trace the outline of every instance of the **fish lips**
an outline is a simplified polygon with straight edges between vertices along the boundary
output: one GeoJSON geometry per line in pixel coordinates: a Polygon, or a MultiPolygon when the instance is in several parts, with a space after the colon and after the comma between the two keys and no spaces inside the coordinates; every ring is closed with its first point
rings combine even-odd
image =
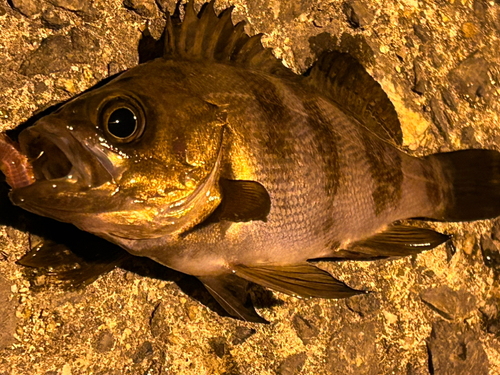
{"type": "Polygon", "coordinates": [[[112,175],[95,156],[76,138],[73,130],[69,127],[63,126],[59,123],[52,123],[42,119],[33,126],[23,131],[19,136],[19,143],[21,151],[31,162],[36,181],[31,185],[18,189],[14,189],[11,193],[11,199],[14,204],[24,207],[32,211],[40,211],[28,207],[43,205],[50,211],[65,210],[78,211],[82,209],[74,198],[83,194],[91,189],[102,185],[113,180],[112,175]],[[55,199],[51,204],[51,199],[55,199]]]}

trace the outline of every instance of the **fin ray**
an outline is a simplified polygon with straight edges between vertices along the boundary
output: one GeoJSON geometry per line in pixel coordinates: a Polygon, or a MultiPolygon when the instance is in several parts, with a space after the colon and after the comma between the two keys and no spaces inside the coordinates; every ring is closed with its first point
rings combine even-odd
{"type": "Polygon", "coordinates": [[[230,315],[245,321],[260,323],[269,323],[259,315],[258,315],[251,301],[248,291],[248,281],[231,274],[221,274],[223,275],[198,277],[210,293],[224,309],[230,315]]]}
{"type": "Polygon", "coordinates": [[[185,10],[185,14],[184,19],[180,25],[180,30],[177,47],[178,51],[182,57],[188,56],[188,50],[190,42],[194,41],[196,34],[196,27],[198,23],[198,19],[194,7],[194,1],[190,0],[187,4],[185,10]]]}
{"type": "Polygon", "coordinates": [[[392,257],[401,257],[419,253],[426,250],[429,250],[447,241],[450,237],[430,229],[401,225],[390,225],[388,228],[365,239],[351,243],[347,248],[335,251],[329,259],[334,260],[371,260],[392,257]]]}
{"type": "Polygon", "coordinates": [[[444,179],[443,188],[443,206],[431,218],[446,221],[469,221],[493,218],[500,215],[500,153],[494,150],[474,149],[428,155],[425,159],[440,168],[444,179]]]}
{"type": "Polygon", "coordinates": [[[204,5],[198,15],[194,8],[194,2],[191,0],[186,4],[184,20],[180,21],[178,14],[167,16],[167,22],[164,32],[165,38],[164,53],[163,58],[168,59],[210,60],[238,65],[276,75],[294,77],[296,76],[292,71],[284,66],[281,61],[271,54],[262,54],[263,47],[260,34],[250,37],[245,33],[243,21],[233,25],[231,15],[234,7],[229,7],[217,16],[214,9],[214,1],[204,5]]]}
{"type": "Polygon", "coordinates": [[[260,285],[291,295],[307,298],[313,297],[326,298],[346,298],[360,293],[364,293],[364,291],[355,290],[349,287],[344,283],[334,278],[327,272],[309,263],[302,263],[304,264],[288,265],[283,266],[267,265],[251,266],[237,265],[233,267],[236,275],[260,285]]]}
{"type": "Polygon", "coordinates": [[[226,34],[232,32],[233,26],[231,20],[231,14],[234,7],[230,7],[222,12],[220,16],[220,21],[216,24],[211,38],[208,38],[206,51],[205,52],[205,56],[210,59],[217,59],[218,54],[217,53],[218,49],[217,48],[220,42],[222,34],[226,34]]]}
{"type": "Polygon", "coordinates": [[[211,223],[221,221],[242,222],[246,222],[254,220],[259,220],[266,221],[271,208],[271,199],[266,189],[260,183],[253,181],[231,180],[221,179],[220,183],[222,200],[220,204],[212,214],[206,221],[211,223]]]}
{"type": "Polygon", "coordinates": [[[381,138],[392,143],[397,146],[401,146],[403,138],[401,127],[395,108],[379,84],[369,75],[361,64],[349,54],[336,51],[324,52],[312,67],[308,77],[307,82],[335,102],[338,106],[364,126],[381,138]]]}

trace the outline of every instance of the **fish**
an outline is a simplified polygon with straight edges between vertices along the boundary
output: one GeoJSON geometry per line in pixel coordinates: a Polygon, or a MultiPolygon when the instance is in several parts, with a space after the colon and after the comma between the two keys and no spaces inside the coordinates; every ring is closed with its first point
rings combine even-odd
{"type": "MultiPolygon", "coordinates": [[[[248,290],[252,283],[300,298],[347,298],[367,291],[354,289],[317,266],[317,261],[368,260],[409,256],[434,248],[449,240],[449,236],[402,220],[471,221],[500,216],[500,152],[485,149],[463,150],[417,157],[403,151],[403,134],[395,108],[381,87],[351,55],[337,51],[325,51],[304,75],[294,73],[261,44],[261,35],[247,36],[243,22],[232,24],[232,7],[216,14],[213,1],[204,5],[197,14],[192,0],[186,6],[183,20],[178,14],[167,16],[165,29],[159,41],[160,52],[96,88],[80,94],[20,132],[16,143],[3,135],[0,139],[0,167],[11,187],[9,196],[13,204],[33,213],[66,222],[117,245],[134,256],[146,257],[177,271],[197,277],[231,317],[252,322],[265,323],[252,304],[248,290]]],[[[61,250],[53,257],[42,257],[45,261],[62,257],[61,250]]]]}

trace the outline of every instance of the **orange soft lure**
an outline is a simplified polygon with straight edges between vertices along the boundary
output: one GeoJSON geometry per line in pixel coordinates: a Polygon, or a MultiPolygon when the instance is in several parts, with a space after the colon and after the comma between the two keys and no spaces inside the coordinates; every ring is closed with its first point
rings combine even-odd
{"type": "Polygon", "coordinates": [[[35,179],[32,167],[27,158],[27,157],[21,154],[15,143],[5,134],[0,134],[0,170],[5,174],[7,183],[12,189],[16,189],[28,186],[35,182],[35,179]]]}

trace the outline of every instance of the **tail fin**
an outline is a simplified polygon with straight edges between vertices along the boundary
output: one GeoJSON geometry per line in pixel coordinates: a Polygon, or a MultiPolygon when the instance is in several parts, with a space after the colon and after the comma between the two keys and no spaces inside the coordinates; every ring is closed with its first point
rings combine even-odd
{"type": "Polygon", "coordinates": [[[444,190],[444,209],[435,219],[447,221],[469,221],[492,218],[500,216],[500,153],[492,150],[481,150],[477,149],[435,154],[425,157],[430,161],[440,165],[445,179],[449,184],[444,190]]]}

